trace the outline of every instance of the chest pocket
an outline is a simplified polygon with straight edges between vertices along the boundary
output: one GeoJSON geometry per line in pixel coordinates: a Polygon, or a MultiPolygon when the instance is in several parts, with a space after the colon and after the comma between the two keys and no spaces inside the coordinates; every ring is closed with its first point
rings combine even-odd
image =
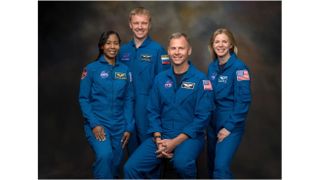
{"type": "Polygon", "coordinates": [[[126,92],[126,88],[128,83],[127,74],[122,72],[114,72],[113,77],[114,75],[113,80],[113,86],[114,94],[119,98],[120,98],[124,97],[126,92]]]}
{"type": "Polygon", "coordinates": [[[97,72],[94,79],[95,89],[98,89],[102,94],[106,93],[109,95],[111,95],[119,97],[124,95],[127,83],[128,82],[127,79],[128,78],[126,73],[118,72],[111,72],[104,71],[100,72],[97,72]]]}
{"type": "Polygon", "coordinates": [[[152,87],[153,79],[155,75],[155,66],[154,68],[155,57],[151,55],[147,54],[140,54],[138,57],[138,61],[134,64],[135,68],[134,67],[135,75],[134,79],[136,79],[135,83],[139,91],[137,92],[140,94],[148,94],[152,87]]]}
{"type": "Polygon", "coordinates": [[[138,70],[138,74],[141,76],[145,76],[149,77],[152,76],[152,78],[154,73],[153,64],[154,64],[153,62],[155,61],[153,56],[149,54],[140,54],[138,58],[139,62],[137,67],[136,67],[138,70]]]}
{"type": "Polygon", "coordinates": [[[112,90],[112,79],[111,75],[109,71],[96,71],[94,74],[93,83],[94,89],[98,92],[102,94],[111,92],[112,90]]]}
{"type": "Polygon", "coordinates": [[[174,103],[175,95],[173,83],[173,82],[174,81],[169,80],[159,83],[158,88],[159,86],[159,91],[162,107],[165,105],[172,105],[174,103]]]}
{"type": "Polygon", "coordinates": [[[199,83],[191,82],[182,82],[180,87],[178,91],[176,96],[177,100],[177,104],[178,102],[181,106],[182,105],[186,104],[184,105],[195,107],[195,102],[196,102],[195,98],[196,98],[194,94],[197,92],[198,84],[199,83]]]}
{"type": "Polygon", "coordinates": [[[223,98],[228,96],[234,92],[233,87],[233,79],[228,76],[223,76],[223,78],[221,78],[218,76],[217,76],[214,82],[214,90],[216,98],[223,98]]]}

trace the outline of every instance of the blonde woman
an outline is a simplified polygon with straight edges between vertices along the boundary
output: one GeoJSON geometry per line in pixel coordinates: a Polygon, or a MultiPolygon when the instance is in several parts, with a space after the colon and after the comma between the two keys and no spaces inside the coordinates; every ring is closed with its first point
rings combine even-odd
{"type": "Polygon", "coordinates": [[[237,56],[237,49],[235,40],[233,34],[227,29],[222,28],[215,31],[210,38],[209,48],[212,56],[213,62],[209,65],[208,76],[213,86],[214,94],[214,98],[213,100],[216,107],[207,132],[208,138],[209,173],[214,179],[229,179],[233,177],[230,168],[231,161],[239,145],[244,132],[245,121],[251,101],[250,79],[251,80],[249,69],[237,56]]]}

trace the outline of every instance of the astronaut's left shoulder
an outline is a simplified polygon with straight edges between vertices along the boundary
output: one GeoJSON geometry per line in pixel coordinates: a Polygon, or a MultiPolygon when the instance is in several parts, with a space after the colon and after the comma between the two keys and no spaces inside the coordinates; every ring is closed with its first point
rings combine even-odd
{"type": "Polygon", "coordinates": [[[194,68],[194,74],[195,78],[197,78],[199,80],[207,79],[207,76],[204,74],[206,73],[204,73],[198,69],[194,68]]]}
{"type": "Polygon", "coordinates": [[[120,68],[124,70],[125,71],[129,71],[129,67],[125,64],[120,61],[118,62],[117,62],[120,68]]]}
{"type": "Polygon", "coordinates": [[[163,46],[161,44],[154,40],[152,40],[150,44],[152,47],[153,48],[158,50],[159,49],[163,49],[163,46]]]}
{"type": "Polygon", "coordinates": [[[244,62],[244,61],[238,58],[235,60],[235,61],[234,65],[235,69],[247,69],[248,71],[248,67],[244,62]]]}

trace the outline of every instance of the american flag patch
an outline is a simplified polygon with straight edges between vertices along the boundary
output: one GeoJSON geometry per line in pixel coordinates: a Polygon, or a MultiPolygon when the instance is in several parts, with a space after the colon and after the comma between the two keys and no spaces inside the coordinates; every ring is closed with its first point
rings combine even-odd
{"type": "Polygon", "coordinates": [[[203,84],[204,90],[213,90],[212,87],[210,80],[203,80],[203,84]]]}
{"type": "Polygon", "coordinates": [[[170,60],[168,55],[161,55],[162,64],[170,64],[170,60]]]}
{"type": "Polygon", "coordinates": [[[237,72],[236,70],[237,80],[237,81],[250,80],[250,78],[249,74],[247,70],[238,70],[237,72]]]}

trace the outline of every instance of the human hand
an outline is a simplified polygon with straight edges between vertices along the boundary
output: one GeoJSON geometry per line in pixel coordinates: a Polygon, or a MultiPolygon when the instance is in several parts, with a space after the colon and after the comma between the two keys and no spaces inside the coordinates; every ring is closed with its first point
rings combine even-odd
{"type": "Polygon", "coordinates": [[[173,153],[172,153],[175,148],[177,144],[173,141],[175,140],[169,139],[162,139],[164,140],[159,140],[157,144],[161,145],[160,146],[160,149],[158,145],[158,150],[156,151],[157,155],[157,157],[171,158],[173,157],[173,153]]]}
{"type": "Polygon", "coordinates": [[[169,153],[173,152],[173,151],[176,147],[178,144],[173,140],[175,139],[164,139],[159,142],[162,144],[165,148],[166,146],[166,148],[165,152],[169,153]]]}
{"type": "Polygon", "coordinates": [[[157,151],[155,152],[158,159],[159,158],[163,158],[164,156],[162,153],[162,151],[164,151],[166,147],[163,146],[161,142],[160,144],[161,139],[159,140],[158,140],[155,142],[157,146],[157,151]]]}
{"type": "Polygon", "coordinates": [[[106,140],[105,131],[104,133],[104,128],[101,126],[95,126],[97,127],[93,128],[93,131],[92,129],[94,136],[95,134],[95,138],[99,141],[104,141],[106,140]]]}
{"type": "Polygon", "coordinates": [[[130,132],[126,132],[128,131],[124,132],[124,133],[121,140],[122,145],[122,149],[126,146],[129,140],[131,135],[130,132]]]}
{"type": "Polygon", "coordinates": [[[174,154],[172,153],[168,153],[164,150],[165,151],[161,151],[157,156],[159,158],[164,158],[171,159],[172,158],[174,154]]]}
{"type": "Polygon", "coordinates": [[[218,142],[222,142],[224,139],[225,138],[231,134],[231,132],[224,128],[223,128],[218,132],[217,139],[218,137],[218,142]]]}

